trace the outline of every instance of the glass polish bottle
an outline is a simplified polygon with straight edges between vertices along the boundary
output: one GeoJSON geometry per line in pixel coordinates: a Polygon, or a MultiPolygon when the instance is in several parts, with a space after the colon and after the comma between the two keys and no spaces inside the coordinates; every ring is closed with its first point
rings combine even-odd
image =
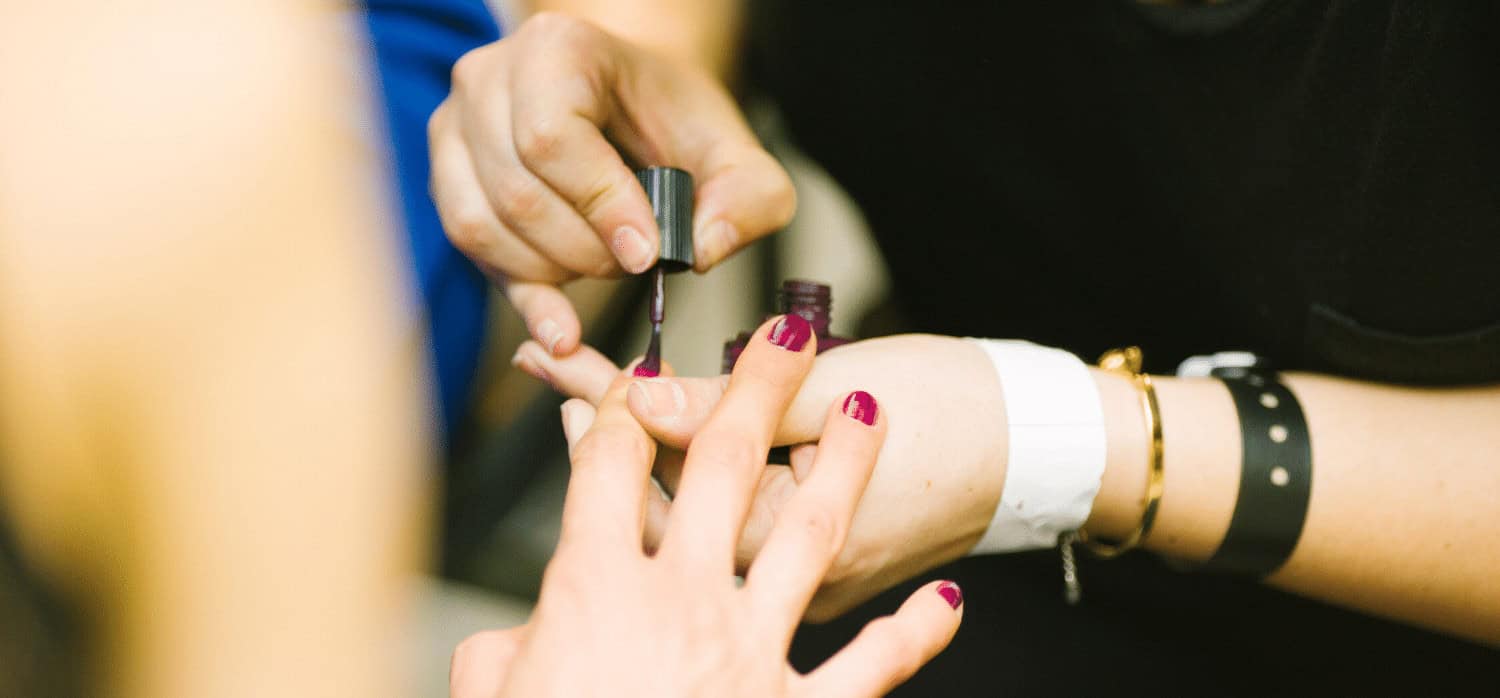
{"type": "MultiPolygon", "coordinates": [[[[831,331],[831,286],[813,281],[792,279],[783,281],[777,295],[777,311],[781,314],[797,314],[810,323],[816,336],[818,354],[855,340],[834,335],[831,331]]],[[[743,332],[724,344],[722,367],[724,373],[730,372],[751,336],[751,332],[743,332]]]]}

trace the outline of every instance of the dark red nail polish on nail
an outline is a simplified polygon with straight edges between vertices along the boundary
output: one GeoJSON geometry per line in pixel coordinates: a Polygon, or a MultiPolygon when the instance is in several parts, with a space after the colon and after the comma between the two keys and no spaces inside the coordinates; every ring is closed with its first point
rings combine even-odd
{"type": "Polygon", "coordinates": [[[812,328],[806,319],[794,314],[789,314],[784,316],[774,324],[768,335],[768,340],[773,344],[788,351],[797,352],[803,349],[812,335],[812,328]]]}
{"type": "Polygon", "coordinates": [[[643,362],[635,367],[633,371],[633,376],[640,377],[654,378],[659,376],[659,372],[653,369],[644,362],[643,362]]]}
{"type": "Polygon", "coordinates": [[[950,581],[944,581],[937,586],[936,590],[953,609],[957,609],[963,604],[963,594],[958,585],[950,581]]]}
{"type": "Polygon", "coordinates": [[[844,414],[863,423],[868,426],[874,426],[878,413],[878,406],[872,395],[864,391],[855,391],[849,395],[843,403],[842,410],[844,414]]]}

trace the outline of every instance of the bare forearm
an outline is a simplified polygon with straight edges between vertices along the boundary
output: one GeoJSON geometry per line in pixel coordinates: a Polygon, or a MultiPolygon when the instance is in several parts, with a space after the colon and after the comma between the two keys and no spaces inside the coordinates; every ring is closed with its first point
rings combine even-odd
{"type": "Polygon", "coordinates": [[[734,71],[744,17],[744,0],[523,0],[519,4],[524,16],[546,11],[560,12],[586,19],[615,34],[672,57],[701,65],[723,80],[729,81],[734,71]]]}
{"type": "MultiPolygon", "coordinates": [[[[1500,530],[1500,387],[1440,390],[1407,389],[1306,374],[1283,376],[1302,404],[1309,426],[1314,464],[1312,492],[1305,529],[1292,556],[1268,581],[1273,585],[1336,604],[1490,642],[1500,642],[1500,595],[1492,582],[1500,572],[1500,547],[1490,544],[1500,530]]],[[[1228,393],[1218,381],[1162,378],[1157,381],[1164,430],[1166,481],[1156,525],[1146,545],[1154,552],[1178,559],[1203,560],[1213,553],[1226,533],[1238,492],[1241,454],[1238,421],[1228,393]]],[[[1139,519],[1145,487],[1146,451],[1138,404],[1128,382],[1100,374],[1112,444],[1111,460],[1090,527],[1105,532],[1125,531],[1139,519]]]]}

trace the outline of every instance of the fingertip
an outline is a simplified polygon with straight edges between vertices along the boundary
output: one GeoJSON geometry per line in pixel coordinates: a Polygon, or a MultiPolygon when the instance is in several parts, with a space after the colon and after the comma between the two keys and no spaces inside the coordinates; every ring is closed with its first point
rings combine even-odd
{"type": "Polygon", "coordinates": [[[873,395],[863,390],[856,390],[846,395],[841,405],[840,410],[843,415],[867,427],[874,427],[880,415],[879,405],[873,395]]]}
{"type": "Polygon", "coordinates": [[[651,235],[655,230],[654,225],[648,229],[633,225],[624,225],[615,229],[607,238],[612,253],[624,269],[633,274],[640,274],[649,270],[657,261],[659,255],[660,235],[651,235]]]}
{"type": "Polygon", "coordinates": [[[535,340],[527,340],[518,347],[511,360],[511,364],[534,378],[550,384],[551,378],[536,355],[545,351],[535,340]]]}
{"type": "Polygon", "coordinates": [[[708,222],[694,238],[695,270],[701,273],[707,271],[722,261],[739,248],[741,238],[737,227],[727,220],[719,219],[708,222]]]}
{"type": "Polygon", "coordinates": [[[962,590],[956,582],[944,580],[935,585],[934,591],[957,613],[961,616],[963,609],[964,596],[962,590]]]}

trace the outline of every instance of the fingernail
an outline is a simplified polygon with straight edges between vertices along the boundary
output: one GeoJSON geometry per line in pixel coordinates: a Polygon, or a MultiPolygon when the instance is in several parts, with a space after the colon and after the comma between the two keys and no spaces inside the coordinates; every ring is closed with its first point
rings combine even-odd
{"type": "Polygon", "coordinates": [[[562,338],[560,329],[557,323],[553,320],[549,318],[543,320],[537,325],[536,330],[537,339],[545,346],[549,354],[555,354],[555,347],[562,338]]]}
{"type": "Polygon", "coordinates": [[[652,370],[649,366],[644,363],[640,363],[634,368],[632,374],[635,377],[640,377],[653,378],[658,376],[659,372],[652,370]]]}
{"type": "Polygon", "coordinates": [[[841,407],[844,414],[863,423],[868,426],[874,426],[878,413],[878,406],[872,395],[864,391],[855,391],[848,396],[841,407]]]}
{"type": "Polygon", "coordinates": [[[710,264],[716,263],[728,256],[738,243],[739,235],[735,226],[727,221],[719,220],[708,225],[701,238],[701,256],[710,264]]]}
{"type": "Polygon", "coordinates": [[[648,379],[632,383],[629,390],[635,392],[649,415],[660,417],[672,417],[680,415],[686,408],[686,398],[684,389],[675,381],[664,379],[648,379]]]}
{"type": "Polygon", "coordinates": [[[937,593],[949,604],[951,608],[956,610],[963,604],[963,594],[960,588],[956,583],[949,581],[942,581],[936,588],[937,593]]]}
{"type": "Polygon", "coordinates": [[[616,230],[612,237],[611,245],[616,256],[627,270],[633,273],[641,273],[649,269],[655,261],[650,241],[643,232],[631,226],[622,226],[616,230]]]}
{"type": "Polygon", "coordinates": [[[538,379],[550,384],[550,376],[529,357],[518,351],[511,360],[511,364],[526,373],[538,379]]]}
{"type": "Polygon", "coordinates": [[[786,314],[774,324],[768,335],[768,340],[774,345],[792,352],[798,352],[802,350],[812,335],[812,329],[808,321],[796,314],[786,314]]]}

